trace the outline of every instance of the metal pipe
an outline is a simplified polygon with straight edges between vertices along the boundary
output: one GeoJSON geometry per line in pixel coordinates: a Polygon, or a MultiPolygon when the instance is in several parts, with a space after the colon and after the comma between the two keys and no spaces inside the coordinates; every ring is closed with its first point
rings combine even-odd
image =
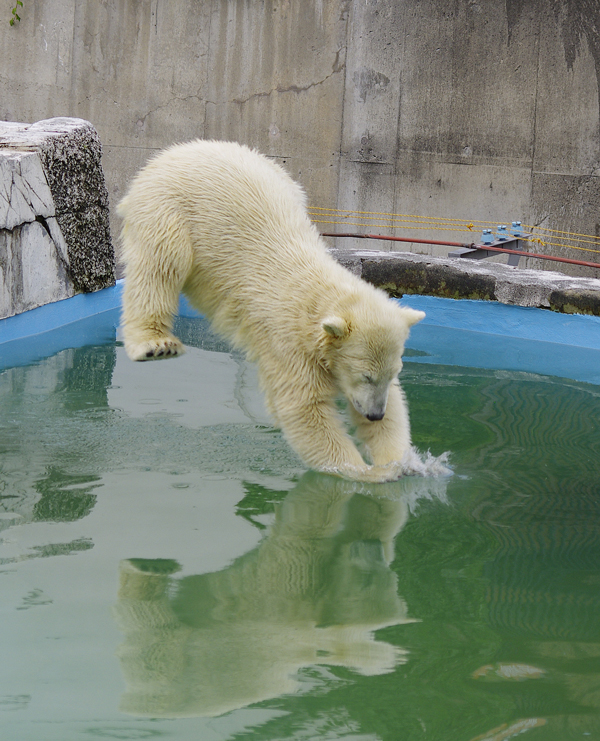
{"type": "Polygon", "coordinates": [[[358,238],[375,239],[401,242],[427,244],[447,246],[469,248],[473,247],[476,245],[457,242],[427,240],[414,238],[391,237],[393,236],[366,234],[344,233],[321,233],[321,236],[328,237],[345,237],[358,238]]]}
{"type": "Polygon", "coordinates": [[[350,233],[322,233],[321,236],[328,237],[342,237],[372,239],[391,241],[437,245],[478,249],[493,251],[508,254],[513,254],[525,257],[530,257],[571,264],[575,265],[600,269],[600,263],[596,263],[529,252],[524,251],[486,245],[478,245],[474,243],[469,244],[446,241],[440,241],[395,237],[383,235],[350,233]]]}

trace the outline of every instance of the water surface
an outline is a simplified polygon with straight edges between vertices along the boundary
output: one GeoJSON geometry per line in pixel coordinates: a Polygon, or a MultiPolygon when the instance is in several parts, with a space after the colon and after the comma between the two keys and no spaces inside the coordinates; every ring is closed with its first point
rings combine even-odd
{"type": "MultiPolygon", "coordinates": [[[[133,365],[116,342],[71,349],[0,372],[0,729],[10,741],[102,739],[375,740],[501,741],[517,736],[562,741],[600,736],[600,386],[535,374],[406,362],[401,378],[409,400],[415,447],[436,457],[449,450],[453,476],[408,477],[393,484],[368,486],[306,471],[266,416],[252,367],[213,337],[200,320],[180,319],[177,332],[191,347],[183,359],[133,365]]],[[[408,353],[415,361],[432,351],[426,343],[408,353]]]]}

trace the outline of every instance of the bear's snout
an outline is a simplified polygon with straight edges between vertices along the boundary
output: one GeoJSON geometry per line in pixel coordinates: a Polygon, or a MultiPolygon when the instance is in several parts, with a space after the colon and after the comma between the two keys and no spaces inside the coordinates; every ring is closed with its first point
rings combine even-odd
{"type": "Polygon", "coordinates": [[[373,400],[369,399],[365,400],[354,398],[351,400],[354,407],[363,417],[372,422],[379,421],[384,418],[386,411],[387,393],[386,398],[373,400]]]}

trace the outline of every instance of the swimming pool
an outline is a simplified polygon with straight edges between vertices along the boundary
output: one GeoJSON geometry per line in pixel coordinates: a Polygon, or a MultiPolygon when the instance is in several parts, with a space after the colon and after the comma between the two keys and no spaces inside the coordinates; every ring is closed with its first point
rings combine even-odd
{"type": "Polygon", "coordinates": [[[519,734],[548,739],[594,738],[600,731],[600,320],[498,305],[410,296],[406,302],[427,312],[428,318],[413,330],[401,379],[409,400],[415,447],[435,459],[449,451],[453,476],[410,477],[389,485],[367,486],[307,472],[266,417],[253,368],[217,338],[184,306],[176,329],[190,349],[182,359],[141,365],[128,362],[116,337],[119,287],[94,296],[84,296],[0,323],[0,582],[3,646],[0,674],[0,724],[10,740],[115,738],[222,739],[420,739],[500,741],[519,734]]]}

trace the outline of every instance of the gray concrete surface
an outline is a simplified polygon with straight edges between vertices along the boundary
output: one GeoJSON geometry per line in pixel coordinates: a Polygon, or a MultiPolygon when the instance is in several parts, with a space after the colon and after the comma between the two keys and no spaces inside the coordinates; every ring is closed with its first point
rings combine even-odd
{"type": "Polygon", "coordinates": [[[459,258],[444,258],[407,253],[360,250],[341,250],[331,249],[331,253],[341,264],[363,279],[385,290],[393,297],[400,297],[406,294],[433,295],[447,298],[497,301],[507,304],[548,309],[564,313],[586,314],[600,316],[600,279],[568,276],[557,272],[532,270],[459,258]]]}
{"type": "MultiPolygon", "coordinates": [[[[563,232],[543,248],[555,254],[600,262],[600,254],[561,247],[562,236],[600,234],[600,153],[598,80],[600,76],[600,3],[583,0],[307,0],[149,0],[140,3],[124,0],[58,0],[24,3],[19,24],[9,27],[10,8],[0,17],[0,119],[33,122],[52,116],[77,116],[91,121],[104,144],[104,164],[112,210],[132,176],[158,148],[196,137],[232,139],[249,144],[278,159],[304,184],[313,206],[502,223],[513,220],[563,232]]],[[[404,234],[470,241],[474,234],[455,233],[449,221],[446,230],[412,229],[400,222],[404,234]]],[[[599,277],[600,271],[566,265],[560,270],[599,277]]],[[[412,247],[413,251],[444,253],[444,248],[412,247]]],[[[524,267],[549,268],[549,264],[528,260],[524,267]]],[[[588,250],[598,245],[572,242],[588,250]]]]}
{"type": "Polygon", "coordinates": [[[78,119],[54,118],[31,125],[16,123],[0,123],[0,319],[85,291],[91,291],[115,284],[114,256],[109,227],[108,198],[101,166],[101,145],[97,134],[89,122],[78,119]]]}

